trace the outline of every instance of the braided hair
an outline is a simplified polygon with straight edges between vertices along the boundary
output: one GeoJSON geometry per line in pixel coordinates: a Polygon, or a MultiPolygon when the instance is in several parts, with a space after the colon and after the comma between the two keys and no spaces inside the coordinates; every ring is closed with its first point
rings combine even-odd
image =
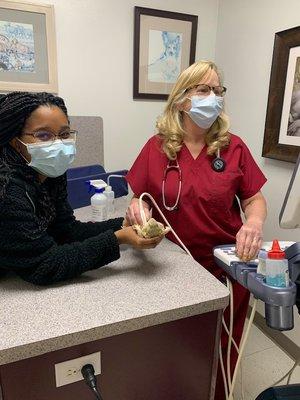
{"type": "MultiPolygon", "coordinates": [[[[36,213],[38,220],[36,231],[26,233],[31,237],[35,237],[47,228],[55,216],[55,208],[50,194],[44,185],[40,185],[37,178],[37,172],[27,165],[23,158],[20,155],[9,143],[12,139],[21,135],[24,126],[31,113],[41,106],[55,106],[60,108],[68,118],[67,110],[63,99],[48,93],[13,92],[6,95],[0,95],[0,207],[1,201],[5,196],[10,182],[20,184],[20,180],[24,186],[27,194],[27,187],[30,186],[36,191],[38,200],[35,205],[36,213]]],[[[53,179],[53,183],[48,184],[53,186],[56,191],[56,197],[61,193],[65,193],[65,177],[61,177],[53,179]]]]}
{"type": "Polygon", "coordinates": [[[44,105],[55,106],[61,109],[68,119],[67,109],[62,98],[59,97],[46,92],[39,93],[21,92],[13,92],[6,95],[2,95],[0,98],[0,147],[6,145],[14,138],[20,136],[26,121],[33,111],[34,111],[39,107],[44,105]]]}

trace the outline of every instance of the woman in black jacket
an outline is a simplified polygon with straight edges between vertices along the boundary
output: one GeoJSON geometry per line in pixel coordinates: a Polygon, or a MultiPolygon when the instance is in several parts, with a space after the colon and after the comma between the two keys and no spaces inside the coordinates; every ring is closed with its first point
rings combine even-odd
{"type": "Polygon", "coordinates": [[[76,221],[67,199],[66,180],[65,172],[73,160],[76,151],[75,146],[76,132],[70,129],[66,107],[63,100],[59,97],[46,93],[13,92],[0,98],[0,272],[13,271],[26,281],[41,285],[45,285],[75,277],[89,270],[95,269],[114,261],[120,257],[119,244],[128,244],[141,249],[156,247],[162,238],[140,239],[130,226],[122,229],[123,218],[112,219],[102,223],[83,223],[76,221]]]}

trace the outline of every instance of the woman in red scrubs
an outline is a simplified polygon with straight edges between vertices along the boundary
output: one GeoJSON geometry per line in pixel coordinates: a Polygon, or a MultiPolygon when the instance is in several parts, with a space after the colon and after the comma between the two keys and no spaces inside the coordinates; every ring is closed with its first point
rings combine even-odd
{"type": "MultiPolygon", "coordinates": [[[[137,198],[144,192],[150,193],[154,198],[175,231],[197,261],[219,279],[224,273],[214,262],[212,250],[214,246],[236,242],[236,252],[241,259],[248,260],[256,255],[261,245],[263,224],[266,216],[266,202],[260,191],[266,180],[244,142],[236,135],[229,133],[229,120],[223,110],[223,102],[226,89],[222,85],[216,65],[211,62],[200,61],[192,65],[181,73],[170,95],[164,112],[157,122],[158,133],[147,142],[127,175],[127,179],[134,193],[134,197],[127,212],[127,219],[131,224],[142,223],[137,198]],[[245,223],[241,218],[241,209],[244,213],[245,223]]],[[[248,306],[249,292],[237,283],[233,281],[234,299],[234,339],[239,344],[241,337],[248,306]]],[[[225,400],[222,376],[218,374],[215,400],[225,400]]],[[[151,204],[144,202],[145,213],[149,218],[151,204]]],[[[237,358],[234,350],[232,350],[232,370],[237,358]]],[[[222,339],[222,348],[227,347],[226,334],[222,339]]],[[[153,217],[159,220],[159,214],[153,208],[153,217]]],[[[169,239],[177,241],[170,233],[169,239]]]]}

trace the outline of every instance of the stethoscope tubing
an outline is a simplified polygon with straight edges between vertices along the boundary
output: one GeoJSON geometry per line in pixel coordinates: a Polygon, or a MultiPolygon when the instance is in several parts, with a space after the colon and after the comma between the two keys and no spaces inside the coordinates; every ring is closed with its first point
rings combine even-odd
{"type": "MultiPolygon", "coordinates": [[[[176,164],[171,164],[172,161],[169,161],[167,166],[165,169],[162,184],[162,199],[164,208],[168,211],[173,211],[178,210],[178,206],[180,198],[182,187],[182,172],[177,159],[176,158],[175,163],[176,164]],[[167,176],[167,175],[170,170],[177,170],[178,172],[179,177],[178,190],[177,196],[174,205],[170,206],[166,204],[165,191],[165,184],[167,176]]],[[[225,160],[220,157],[220,149],[217,150],[216,159],[215,157],[211,164],[212,168],[215,172],[222,172],[225,170],[226,164],[225,160]]]]}

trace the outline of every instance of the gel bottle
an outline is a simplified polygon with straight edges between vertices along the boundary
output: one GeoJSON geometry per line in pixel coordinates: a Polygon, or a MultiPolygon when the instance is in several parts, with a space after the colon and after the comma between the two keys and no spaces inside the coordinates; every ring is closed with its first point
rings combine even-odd
{"type": "Polygon", "coordinates": [[[262,249],[261,249],[258,254],[258,259],[259,261],[257,269],[257,273],[261,274],[262,275],[266,276],[266,260],[268,256],[268,252],[266,250],[262,249]]]}
{"type": "Polygon", "coordinates": [[[285,253],[281,249],[279,245],[278,240],[273,240],[272,249],[268,252],[268,256],[266,260],[266,284],[275,287],[289,287],[289,278],[288,261],[285,257],[285,253]]]}

